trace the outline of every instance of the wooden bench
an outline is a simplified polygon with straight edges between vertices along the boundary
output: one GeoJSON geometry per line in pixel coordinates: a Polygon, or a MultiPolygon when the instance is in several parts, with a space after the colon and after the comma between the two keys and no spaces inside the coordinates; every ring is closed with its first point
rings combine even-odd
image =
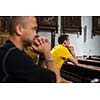
{"type": "Polygon", "coordinates": [[[100,68],[100,61],[93,60],[87,59],[79,59],[78,57],[78,62],[81,64],[83,64],[95,66],[99,66],[100,68]]]}
{"type": "Polygon", "coordinates": [[[100,58],[96,57],[89,57],[86,59],[93,60],[100,61],[100,58]]]}
{"type": "Polygon", "coordinates": [[[75,82],[87,82],[85,83],[90,82],[92,82],[90,81],[96,78],[100,79],[100,67],[99,66],[95,66],[83,64],[79,64],[78,66],[73,65],[71,62],[66,63],[68,64],[64,64],[61,70],[61,76],[70,81],[75,82]]]}

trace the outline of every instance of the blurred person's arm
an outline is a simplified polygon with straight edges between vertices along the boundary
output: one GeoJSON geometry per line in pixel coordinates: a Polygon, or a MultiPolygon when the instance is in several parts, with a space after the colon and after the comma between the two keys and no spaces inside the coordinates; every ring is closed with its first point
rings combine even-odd
{"type": "MultiPolygon", "coordinates": [[[[47,68],[48,69],[54,72],[56,75],[57,82],[61,82],[60,72],[55,61],[54,60],[51,54],[50,53],[50,44],[48,40],[49,39],[38,37],[40,38],[37,38],[34,42],[32,46],[33,49],[43,55],[43,57],[44,57],[47,68]]],[[[42,66],[42,65],[41,64],[41,66],[42,66]]]]}
{"type": "Polygon", "coordinates": [[[74,52],[74,47],[73,46],[69,46],[68,48],[72,56],[69,58],[67,59],[69,60],[75,64],[76,65],[78,65],[78,61],[76,56],[74,52]]]}

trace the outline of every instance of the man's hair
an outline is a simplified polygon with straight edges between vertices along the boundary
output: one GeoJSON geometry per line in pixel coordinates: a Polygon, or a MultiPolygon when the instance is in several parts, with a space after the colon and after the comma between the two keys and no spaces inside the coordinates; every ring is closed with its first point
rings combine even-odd
{"type": "Polygon", "coordinates": [[[60,35],[58,38],[58,43],[61,44],[66,40],[68,39],[69,35],[60,35]]]}
{"type": "Polygon", "coordinates": [[[23,27],[27,24],[27,20],[25,19],[29,16],[11,16],[9,20],[9,22],[8,31],[10,35],[14,35],[12,34],[16,32],[16,26],[19,24],[23,26],[23,27]]]}

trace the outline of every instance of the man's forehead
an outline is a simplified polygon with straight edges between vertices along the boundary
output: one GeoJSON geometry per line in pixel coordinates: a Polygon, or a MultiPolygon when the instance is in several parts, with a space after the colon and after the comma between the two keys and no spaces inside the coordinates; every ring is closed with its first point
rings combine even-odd
{"type": "Polygon", "coordinates": [[[28,22],[31,24],[35,24],[33,25],[37,26],[37,21],[35,17],[31,16],[28,17],[28,22]]]}
{"type": "Polygon", "coordinates": [[[36,21],[36,18],[33,16],[29,16],[27,17],[31,20],[36,21]]]}

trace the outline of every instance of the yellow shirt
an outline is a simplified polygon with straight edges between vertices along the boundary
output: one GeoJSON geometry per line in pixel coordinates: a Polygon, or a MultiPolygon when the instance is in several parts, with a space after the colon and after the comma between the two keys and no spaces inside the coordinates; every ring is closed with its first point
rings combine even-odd
{"type": "Polygon", "coordinates": [[[51,51],[51,53],[59,69],[61,69],[62,65],[64,64],[64,60],[67,59],[72,56],[68,49],[62,45],[60,43],[59,45],[54,47],[51,51]]]}

